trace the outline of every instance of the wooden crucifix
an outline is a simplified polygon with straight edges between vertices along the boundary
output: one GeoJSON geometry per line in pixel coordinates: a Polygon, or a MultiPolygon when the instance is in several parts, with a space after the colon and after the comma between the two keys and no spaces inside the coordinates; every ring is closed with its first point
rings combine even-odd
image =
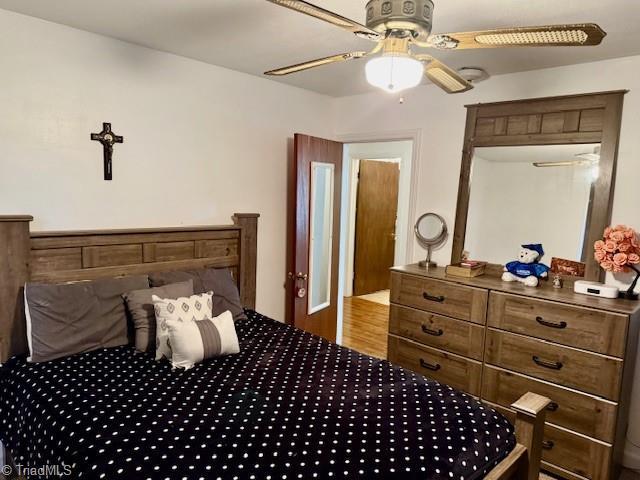
{"type": "Polygon", "coordinates": [[[99,141],[103,146],[104,170],[104,179],[109,181],[112,180],[112,167],[113,145],[117,143],[123,143],[124,139],[122,136],[115,135],[112,131],[110,123],[103,123],[103,130],[99,133],[91,133],[91,141],[99,141]]]}

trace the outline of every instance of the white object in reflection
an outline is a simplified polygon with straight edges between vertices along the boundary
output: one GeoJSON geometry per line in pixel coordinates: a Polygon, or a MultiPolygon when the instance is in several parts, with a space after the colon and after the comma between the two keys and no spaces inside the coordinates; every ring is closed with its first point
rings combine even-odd
{"type": "Polygon", "coordinates": [[[422,79],[424,72],[424,67],[421,62],[413,58],[405,56],[399,56],[387,55],[371,59],[366,66],[366,76],[368,83],[391,93],[395,93],[410,88],[416,87],[422,79]]]}
{"type": "Polygon", "coordinates": [[[313,314],[330,306],[331,276],[333,236],[334,178],[334,164],[319,162],[311,162],[310,208],[310,233],[309,256],[309,293],[308,314],[313,314]]]}

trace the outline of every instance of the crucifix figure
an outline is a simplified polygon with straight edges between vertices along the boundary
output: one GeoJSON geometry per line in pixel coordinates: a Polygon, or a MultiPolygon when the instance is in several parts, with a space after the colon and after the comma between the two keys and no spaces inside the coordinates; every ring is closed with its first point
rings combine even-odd
{"type": "Polygon", "coordinates": [[[123,143],[124,140],[122,136],[115,135],[112,131],[110,123],[103,123],[103,130],[99,133],[91,133],[91,141],[98,141],[103,145],[104,153],[103,151],[104,163],[104,180],[112,180],[112,165],[113,145],[117,143],[123,143]]]}

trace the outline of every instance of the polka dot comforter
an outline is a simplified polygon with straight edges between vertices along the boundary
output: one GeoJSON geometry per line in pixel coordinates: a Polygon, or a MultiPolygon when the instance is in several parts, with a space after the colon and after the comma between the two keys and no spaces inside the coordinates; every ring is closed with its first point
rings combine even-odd
{"type": "Polygon", "coordinates": [[[409,371],[338,346],[248,310],[249,320],[236,322],[242,353],[208,361],[188,371],[172,371],[168,362],[155,362],[151,355],[136,353],[132,346],[104,349],[42,364],[28,364],[22,359],[13,359],[3,367],[0,377],[0,439],[13,453],[16,463],[31,467],[57,465],[62,478],[71,469],[70,478],[86,479],[355,479],[359,478],[438,479],[480,479],[515,446],[513,428],[504,417],[464,394],[409,371]]]}

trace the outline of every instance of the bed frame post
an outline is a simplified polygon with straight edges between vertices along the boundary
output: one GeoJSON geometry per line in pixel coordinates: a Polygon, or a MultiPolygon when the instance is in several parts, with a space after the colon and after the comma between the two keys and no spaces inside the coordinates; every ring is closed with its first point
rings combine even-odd
{"type": "Polygon", "coordinates": [[[551,402],[548,398],[529,392],[528,392],[511,406],[516,412],[516,420],[515,425],[517,442],[527,448],[527,461],[522,463],[517,472],[516,478],[524,480],[535,480],[539,479],[546,410],[551,402]]]}
{"type": "Polygon", "coordinates": [[[0,216],[0,357],[0,363],[7,361],[11,356],[27,352],[27,342],[24,321],[20,319],[24,314],[22,291],[25,283],[29,280],[30,240],[30,223],[34,217],[24,215],[22,216],[0,216]]]}
{"type": "Polygon", "coordinates": [[[239,287],[242,305],[248,308],[255,309],[256,303],[256,282],[257,260],[257,237],[258,219],[260,215],[256,213],[236,213],[233,217],[234,223],[242,228],[241,237],[240,263],[238,275],[239,275],[239,287]]]}

